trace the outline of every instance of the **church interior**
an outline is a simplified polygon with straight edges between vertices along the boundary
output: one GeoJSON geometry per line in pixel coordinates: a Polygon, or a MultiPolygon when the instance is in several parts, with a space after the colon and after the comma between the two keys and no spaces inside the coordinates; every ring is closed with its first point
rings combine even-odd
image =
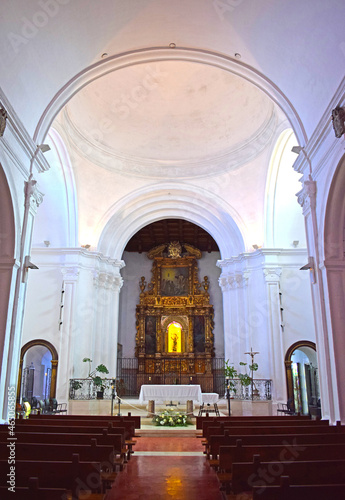
{"type": "Polygon", "coordinates": [[[44,0],[34,1],[1,2],[0,61],[0,260],[0,423],[8,423],[14,405],[28,400],[33,409],[53,401],[68,415],[80,413],[108,415],[115,398],[129,411],[154,414],[154,396],[143,397],[144,388],[199,387],[202,394],[213,394],[222,414],[226,415],[231,401],[234,416],[275,416],[283,409],[297,415],[321,418],[333,426],[345,422],[345,333],[345,69],[344,2],[313,0],[177,0],[171,3],[158,0],[44,0]]]}

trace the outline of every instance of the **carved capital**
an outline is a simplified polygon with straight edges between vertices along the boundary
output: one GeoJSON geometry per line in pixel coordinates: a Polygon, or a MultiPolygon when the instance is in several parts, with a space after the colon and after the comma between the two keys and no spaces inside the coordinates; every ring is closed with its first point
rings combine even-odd
{"type": "Polygon", "coordinates": [[[247,285],[250,273],[249,271],[245,271],[242,273],[230,274],[222,276],[219,279],[219,284],[222,290],[222,292],[228,291],[232,289],[236,289],[245,287],[247,285]]]}
{"type": "Polygon", "coordinates": [[[273,267],[271,268],[264,268],[263,270],[266,282],[272,282],[279,283],[282,272],[282,269],[279,267],[273,267]]]}
{"type": "Polygon", "coordinates": [[[332,110],[332,119],[333,127],[335,134],[336,138],[341,138],[345,133],[345,108],[339,106],[332,110]]]}
{"type": "Polygon", "coordinates": [[[303,189],[296,194],[298,202],[302,208],[304,213],[308,211],[308,209],[315,209],[316,205],[316,191],[317,193],[316,181],[312,180],[310,175],[308,180],[304,181],[303,189]]]}
{"type": "Polygon", "coordinates": [[[64,267],[66,268],[62,268],[61,271],[63,276],[63,280],[66,281],[77,281],[79,274],[79,269],[76,267],[64,267]]]}
{"type": "Polygon", "coordinates": [[[38,208],[41,203],[42,203],[44,194],[40,192],[37,186],[37,181],[33,179],[33,178],[32,174],[31,174],[28,181],[25,182],[25,206],[31,208],[36,213],[38,208]]]}
{"type": "Polygon", "coordinates": [[[1,138],[4,134],[5,128],[6,128],[7,116],[6,110],[3,108],[1,108],[0,111],[0,136],[1,138]]]}

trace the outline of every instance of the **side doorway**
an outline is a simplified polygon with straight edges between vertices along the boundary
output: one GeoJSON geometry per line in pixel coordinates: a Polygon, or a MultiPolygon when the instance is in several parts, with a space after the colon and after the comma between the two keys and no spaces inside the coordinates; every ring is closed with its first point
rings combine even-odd
{"type": "Polygon", "coordinates": [[[295,411],[304,414],[309,414],[321,417],[320,393],[318,375],[318,368],[315,343],[308,341],[300,341],[290,346],[286,354],[285,361],[287,386],[288,400],[292,401],[295,411]]]}

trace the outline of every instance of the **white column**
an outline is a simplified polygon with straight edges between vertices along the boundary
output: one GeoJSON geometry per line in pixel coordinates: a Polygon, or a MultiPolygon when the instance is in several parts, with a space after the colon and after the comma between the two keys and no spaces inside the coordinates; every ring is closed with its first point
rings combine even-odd
{"type": "Polygon", "coordinates": [[[269,343],[267,347],[270,351],[269,358],[272,362],[272,375],[273,383],[272,390],[273,398],[279,401],[287,401],[286,381],[282,335],[280,309],[280,299],[279,295],[280,289],[280,277],[283,270],[279,267],[265,267],[263,270],[265,279],[267,303],[267,323],[269,343]]]}
{"type": "Polygon", "coordinates": [[[57,378],[57,400],[60,402],[68,402],[69,379],[73,377],[73,370],[74,352],[77,347],[78,343],[77,335],[83,333],[78,331],[77,325],[74,324],[75,308],[77,307],[76,298],[79,273],[78,267],[66,267],[61,269],[63,277],[62,287],[63,295],[63,314],[61,318],[62,323],[59,327],[59,348],[58,346],[59,360],[57,378]]]}
{"type": "Polygon", "coordinates": [[[233,363],[236,369],[239,369],[239,362],[244,360],[244,353],[248,349],[249,339],[248,325],[246,320],[247,314],[247,294],[246,292],[249,275],[248,271],[237,271],[233,269],[232,262],[224,260],[217,262],[218,267],[222,267],[222,273],[219,279],[219,284],[223,293],[224,340],[225,359],[233,363]]]}
{"type": "Polygon", "coordinates": [[[94,348],[92,356],[94,369],[100,363],[105,364],[109,371],[109,377],[116,377],[117,346],[118,336],[119,306],[119,295],[123,282],[120,274],[120,270],[124,265],[123,261],[112,262],[111,271],[96,273],[94,280],[94,284],[97,288],[97,304],[95,312],[94,335],[94,348]]]}
{"type": "Polygon", "coordinates": [[[328,326],[327,319],[327,314],[325,306],[325,289],[326,285],[322,271],[323,263],[320,262],[319,255],[319,244],[316,210],[316,198],[317,186],[315,181],[309,175],[309,179],[304,181],[303,189],[297,194],[298,198],[298,202],[302,207],[305,220],[305,225],[307,240],[308,255],[313,258],[313,267],[311,277],[311,287],[315,326],[317,355],[318,359],[319,378],[322,413],[322,417],[333,422],[339,419],[338,391],[337,386],[334,382],[337,378],[335,370],[335,355],[331,333],[328,326]]]}
{"type": "Polygon", "coordinates": [[[38,208],[43,200],[43,195],[38,189],[36,180],[31,175],[25,185],[25,194],[24,213],[22,231],[20,245],[20,263],[18,262],[18,271],[16,274],[16,281],[12,296],[13,300],[12,321],[9,338],[5,342],[8,346],[8,350],[7,361],[2,365],[1,376],[2,382],[1,386],[0,405],[2,404],[3,411],[2,418],[7,419],[7,387],[13,387],[17,388],[17,382],[19,367],[20,351],[21,345],[24,310],[29,269],[25,265],[25,257],[29,257],[31,246],[34,221],[38,208]]]}

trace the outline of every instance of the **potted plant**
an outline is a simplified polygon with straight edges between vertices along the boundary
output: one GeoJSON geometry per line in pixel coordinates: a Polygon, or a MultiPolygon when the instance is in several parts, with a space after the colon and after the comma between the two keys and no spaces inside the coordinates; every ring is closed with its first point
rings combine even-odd
{"type": "MultiPolygon", "coordinates": [[[[250,384],[252,387],[252,398],[253,400],[253,396],[258,396],[259,392],[254,382],[253,372],[258,370],[258,364],[253,362],[253,363],[248,366],[251,372],[251,376],[247,373],[241,374],[243,373],[238,373],[238,377],[240,380],[242,387],[248,387],[250,384]]],[[[240,366],[247,366],[247,363],[241,362],[240,361],[240,366]]]]}
{"type": "Polygon", "coordinates": [[[234,366],[227,360],[225,363],[225,367],[224,369],[226,381],[226,386],[230,389],[228,390],[232,391],[235,395],[237,391],[236,386],[234,379],[238,377],[238,373],[234,366]]]}
{"type": "Polygon", "coordinates": [[[109,371],[104,364],[100,364],[94,369],[96,370],[91,371],[91,366],[92,360],[89,358],[85,358],[84,357],[83,362],[88,362],[89,364],[89,371],[88,378],[92,379],[93,382],[96,387],[97,393],[97,399],[103,399],[104,391],[108,386],[108,383],[106,378],[102,377],[98,374],[109,374],[109,371]]]}
{"type": "Polygon", "coordinates": [[[75,399],[75,393],[78,389],[82,388],[83,384],[79,380],[75,379],[71,380],[70,390],[71,394],[71,399],[75,399]]]}

